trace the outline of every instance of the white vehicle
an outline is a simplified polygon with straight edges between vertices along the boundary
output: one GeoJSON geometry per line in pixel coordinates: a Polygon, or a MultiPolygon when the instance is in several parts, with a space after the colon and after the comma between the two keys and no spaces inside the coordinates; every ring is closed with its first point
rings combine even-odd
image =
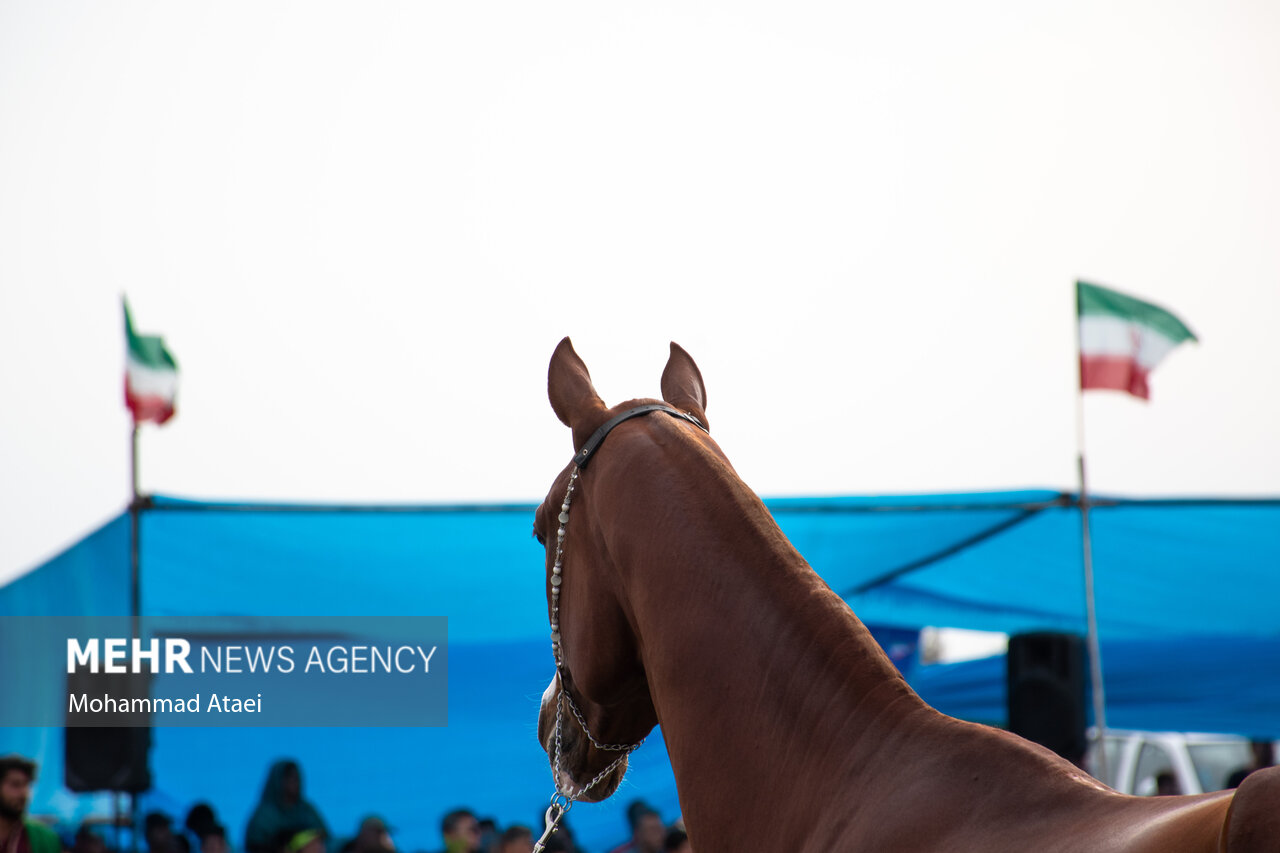
{"type": "Polygon", "coordinates": [[[1165,793],[1194,794],[1223,790],[1233,772],[1249,764],[1252,754],[1246,738],[1223,734],[1183,733],[1108,730],[1104,745],[1107,762],[1107,778],[1102,778],[1094,750],[1090,752],[1087,765],[1097,778],[1121,793],[1149,796],[1158,794],[1158,776],[1171,773],[1173,779],[1167,780],[1165,793]]]}

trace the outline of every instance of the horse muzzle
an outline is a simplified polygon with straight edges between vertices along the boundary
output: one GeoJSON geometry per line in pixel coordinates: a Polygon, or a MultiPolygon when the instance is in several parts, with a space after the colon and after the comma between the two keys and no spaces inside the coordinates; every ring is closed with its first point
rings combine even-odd
{"type": "Polygon", "coordinates": [[[597,780],[599,773],[619,759],[617,753],[596,749],[581,730],[574,716],[559,706],[562,701],[560,680],[558,672],[552,679],[541,700],[538,725],[538,739],[548,756],[557,790],[585,802],[600,802],[616,791],[625,775],[629,762],[624,758],[606,774],[597,780]],[[557,731],[559,735],[559,760],[557,766],[557,731]]]}

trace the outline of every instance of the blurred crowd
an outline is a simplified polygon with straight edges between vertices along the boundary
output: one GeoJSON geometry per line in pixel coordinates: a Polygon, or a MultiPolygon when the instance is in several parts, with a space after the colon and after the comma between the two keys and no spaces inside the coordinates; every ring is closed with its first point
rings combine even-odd
{"type": "MultiPolygon", "coordinates": [[[[296,761],[282,760],[269,767],[261,797],[247,824],[240,845],[231,837],[212,804],[201,802],[190,808],[179,826],[169,814],[153,810],[143,820],[144,840],[136,848],[147,853],[398,853],[394,828],[378,814],[368,814],[346,835],[332,833],[318,808],[304,797],[302,771],[296,761]]],[[[125,853],[111,850],[100,825],[84,824],[68,838],[26,816],[37,769],[35,763],[13,755],[0,757],[0,853],[125,853]]],[[[441,846],[431,853],[531,853],[546,827],[515,824],[501,827],[495,819],[478,816],[472,809],[459,807],[443,815],[440,822],[441,846]]],[[[657,810],[639,799],[628,806],[626,834],[617,845],[596,853],[693,853],[681,820],[668,824],[657,810]]],[[[576,841],[568,822],[562,819],[545,841],[547,853],[587,853],[576,841]]],[[[1238,786],[1248,774],[1275,763],[1270,742],[1253,743],[1251,762],[1231,775],[1229,786],[1238,786]]],[[[1172,774],[1157,776],[1157,795],[1180,793],[1172,774]]]]}
{"type": "MultiPolygon", "coordinates": [[[[148,812],[143,821],[144,839],[136,848],[147,853],[398,853],[394,828],[380,815],[368,814],[347,834],[333,834],[318,808],[304,797],[302,771],[297,762],[283,759],[270,766],[259,802],[249,820],[240,843],[230,834],[211,803],[201,802],[191,807],[179,825],[172,816],[160,811],[148,812]]],[[[101,824],[84,823],[69,837],[62,837],[50,828],[27,817],[27,807],[38,770],[35,763],[19,756],[0,757],[0,853],[125,853],[111,850],[101,824]]],[[[470,808],[460,807],[443,814],[440,823],[441,848],[414,853],[531,853],[546,827],[516,824],[501,827],[495,819],[479,816],[470,808]]],[[[668,825],[657,810],[642,801],[634,801],[627,810],[627,837],[603,853],[693,853],[680,820],[668,825]]],[[[567,822],[563,819],[545,840],[547,853],[588,853],[577,843],[567,822]]]]}

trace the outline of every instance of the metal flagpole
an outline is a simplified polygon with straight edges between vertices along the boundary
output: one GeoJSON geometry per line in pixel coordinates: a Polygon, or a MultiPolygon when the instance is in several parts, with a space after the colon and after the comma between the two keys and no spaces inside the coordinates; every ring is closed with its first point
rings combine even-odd
{"type": "Polygon", "coordinates": [[[1105,711],[1105,699],[1097,619],[1089,517],[1089,501],[1086,478],[1083,391],[1083,371],[1079,332],[1079,308],[1077,295],[1077,319],[1076,352],[1078,376],[1076,402],[1077,406],[1077,457],[1079,480],[1079,502],[1082,530],[1082,547],[1087,623],[1087,641],[1095,723],[1095,755],[1098,771],[1103,782],[1109,784],[1109,770],[1105,747],[1106,722],[1105,711]]]}
{"type": "MultiPolygon", "coordinates": [[[[130,583],[131,635],[135,640],[140,638],[140,529],[141,499],[139,489],[138,463],[139,425],[135,417],[133,421],[131,440],[131,498],[129,506],[131,531],[130,540],[130,583]]],[[[137,794],[129,791],[129,817],[132,828],[131,837],[131,853],[139,853],[139,825],[137,809],[137,794]]]]}
{"type": "Polygon", "coordinates": [[[135,419],[132,429],[131,452],[131,497],[129,505],[131,520],[131,583],[130,598],[132,637],[139,637],[140,605],[139,551],[140,503],[138,463],[139,426],[135,419]]]}

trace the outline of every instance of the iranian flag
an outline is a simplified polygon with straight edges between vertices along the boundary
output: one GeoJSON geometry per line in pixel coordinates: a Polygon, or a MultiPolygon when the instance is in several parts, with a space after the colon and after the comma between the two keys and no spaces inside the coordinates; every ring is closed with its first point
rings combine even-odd
{"type": "Polygon", "coordinates": [[[134,418],[135,424],[149,421],[159,424],[165,423],[174,415],[178,378],[176,362],[165,346],[162,337],[137,334],[134,330],[128,305],[126,300],[124,306],[125,328],[127,347],[125,382],[125,401],[134,418]]]}
{"type": "Polygon", "coordinates": [[[1175,315],[1160,307],[1113,290],[1084,282],[1077,282],[1077,295],[1081,390],[1107,389],[1127,392],[1142,399],[1149,399],[1148,375],[1176,345],[1188,340],[1195,341],[1196,337],[1175,315]]]}

